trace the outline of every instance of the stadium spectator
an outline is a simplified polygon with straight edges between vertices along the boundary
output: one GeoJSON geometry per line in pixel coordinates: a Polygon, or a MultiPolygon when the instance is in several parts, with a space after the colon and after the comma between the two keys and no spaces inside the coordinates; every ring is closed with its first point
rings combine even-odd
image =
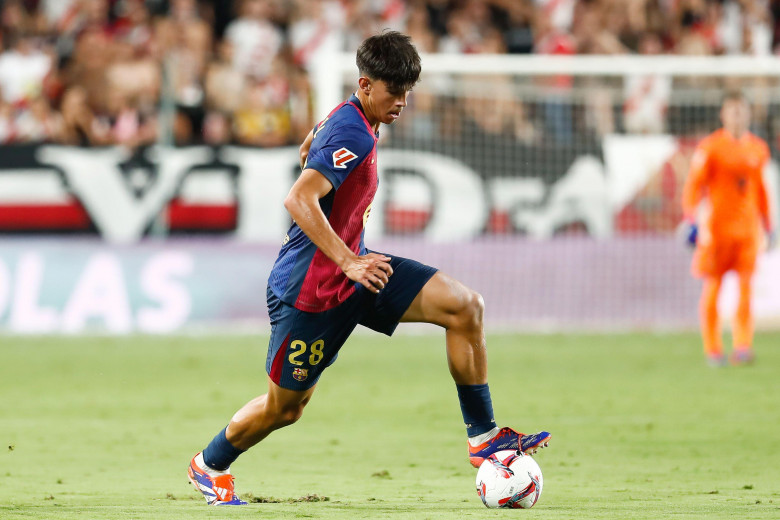
{"type": "Polygon", "coordinates": [[[582,54],[623,54],[628,52],[628,48],[621,42],[620,37],[627,26],[626,6],[622,3],[603,3],[587,2],[577,4],[572,29],[572,34],[576,43],[578,52],[582,54]]]}
{"type": "Polygon", "coordinates": [[[105,0],[83,0],[74,6],[76,10],[73,17],[68,19],[66,34],[73,38],[73,48],[68,60],[64,77],[68,86],[79,86],[86,90],[88,100],[93,110],[100,111],[106,110],[109,87],[107,71],[115,62],[115,57],[117,52],[109,19],[109,3],[105,0]]]}
{"type": "MultiPolygon", "coordinates": [[[[573,124],[572,104],[568,101],[573,82],[572,76],[557,76],[552,78],[539,80],[540,86],[544,92],[543,109],[546,130],[554,140],[560,143],[570,143],[573,138],[573,124]]],[[[535,45],[536,52],[540,54],[559,55],[568,55],[575,54],[577,46],[574,37],[554,25],[548,13],[541,13],[537,20],[537,41],[535,45]]]]}
{"type": "Polygon", "coordinates": [[[341,2],[334,0],[296,0],[291,11],[291,16],[288,34],[294,64],[308,68],[317,60],[317,56],[324,52],[341,51],[343,44],[342,31],[346,23],[345,8],[341,2]]]}
{"type": "Polygon", "coordinates": [[[230,143],[232,139],[231,125],[230,116],[225,113],[217,111],[211,111],[206,114],[203,124],[203,140],[205,144],[217,146],[230,143]]]}
{"type": "Polygon", "coordinates": [[[248,86],[242,103],[234,114],[234,136],[239,144],[268,147],[290,144],[292,136],[292,123],[287,105],[289,93],[289,85],[285,78],[278,74],[270,74],[268,81],[255,80],[248,86]]]}
{"type": "Polygon", "coordinates": [[[27,142],[48,142],[53,140],[60,132],[61,118],[58,113],[53,112],[48,100],[42,96],[38,96],[30,101],[28,109],[21,112],[17,118],[15,124],[15,133],[17,139],[27,142]]]}
{"type": "Polygon", "coordinates": [[[5,0],[0,7],[0,26],[3,39],[8,35],[21,34],[39,34],[45,31],[46,21],[44,17],[40,16],[36,10],[31,11],[26,8],[25,3],[20,0],[5,0]]]}
{"type": "Polygon", "coordinates": [[[171,4],[170,15],[156,22],[155,32],[160,48],[162,66],[168,73],[168,94],[176,107],[175,125],[173,129],[174,141],[181,144],[194,140],[200,140],[204,117],[205,79],[213,45],[212,29],[201,15],[194,0],[173,0],[171,4]]]}
{"type": "Polygon", "coordinates": [[[510,4],[507,11],[507,24],[504,30],[504,38],[507,52],[513,54],[525,54],[533,52],[534,48],[535,32],[534,24],[536,16],[534,6],[532,0],[519,0],[510,4]]]}
{"type": "MultiPolygon", "coordinates": [[[[223,141],[231,134],[224,129],[250,128],[244,109],[241,122],[233,121],[246,84],[286,84],[287,95],[281,96],[293,134],[298,135],[311,126],[311,87],[306,73],[330,51],[352,50],[367,36],[388,27],[409,33],[420,51],[466,53],[611,54],[671,52],[688,55],[737,54],[764,55],[780,51],[780,2],[757,0],[237,0],[221,3],[214,0],[6,0],[0,7],[0,84],[13,120],[31,121],[26,105],[41,95],[57,109],[63,92],[76,86],[84,91],[90,112],[108,118],[108,92],[120,88],[147,119],[168,102],[176,106],[175,142],[223,141]],[[169,92],[161,78],[170,77],[169,92]]],[[[528,135],[541,131],[560,143],[571,143],[575,130],[585,127],[601,135],[615,128],[636,132],[674,131],[677,113],[664,114],[668,79],[656,78],[648,90],[641,78],[627,79],[624,94],[628,101],[623,122],[615,121],[621,93],[598,84],[577,85],[597,92],[586,99],[584,112],[573,108],[569,100],[574,78],[563,76],[536,81],[545,98],[523,108],[545,122],[528,135]]],[[[6,132],[5,139],[24,143],[32,134],[6,132]]],[[[687,88],[710,88],[713,82],[684,80],[687,88]]],[[[430,114],[423,99],[414,114],[423,118],[430,114]]],[[[262,117],[271,122],[281,117],[278,110],[262,117]]],[[[414,132],[436,122],[431,118],[414,132]]],[[[255,125],[261,113],[253,108],[255,125]]]]}
{"type": "MultiPolygon", "coordinates": [[[[623,111],[625,128],[628,132],[640,134],[660,134],[665,130],[666,113],[671,93],[672,81],[670,77],[658,74],[649,73],[638,75],[630,75],[625,78],[624,85],[624,100],[623,111]]],[[[652,32],[642,34],[639,46],[639,54],[644,55],[657,55],[661,53],[663,44],[660,35],[652,32]]]]}
{"type": "Polygon", "coordinates": [[[86,90],[77,86],[68,89],[63,95],[61,103],[61,110],[62,120],[58,135],[55,136],[55,140],[62,144],[80,146],[97,146],[110,144],[110,127],[97,119],[88,104],[86,90]]]}
{"type": "Polygon", "coordinates": [[[13,34],[6,38],[9,45],[8,49],[0,55],[0,87],[4,100],[18,108],[24,107],[41,94],[45,78],[50,72],[53,63],[50,55],[37,48],[33,40],[29,35],[21,34],[13,34]]]}
{"type": "Polygon", "coordinates": [[[459,53],[463,54],[480,52],[484,37],[491,26],[486,4],[479,0],[473,0],[465,6],[450,13],[447,24],[447,34],[440,39],[439,50],[446,53],[459,53]]]}
{"type": "Polygon", "coordinates": [[[119,90],[112,90],[108,96],[107,113],[103,117],[110,128],[111,143],[121,145],[127,148],[132,149],[155,142],[157,135],[157,120],[155,114],[141,104],[138,97],[119,90]]]}
{"type": "Polygon", "coordinates": [[[231,117],[238,109],[245,96],[246,84],[246,76],[233,66],[233,45],[228,41],[224,39],[217,43],[216,52],[214,58],[208,65],[205,78],[205,113],[203,123],[203,139],[206,143],[215,145],[228,143],[232,139],[231,124],[231,117]]]}
{"type": "Polygon", "coordinates": [[[412,38],[412,41],[418,50],[423,53],[431,53],[436,51],[438,44],[437,38],[432,29],[429,11],[424,5],[419,3],[409,9],[404,32],[412,38]]]}
{"type": "Polygon", "coordinates": [[[240,5],[240,16],[227,27],[225,37],[234,47],[234,66],[243,73],[258,79],[265,79],[270,73],[275,59],[282,49],[284,38],[282,31],[272,22],[275,6],[272,0],[241,0],[240,5]]]}
{"type": "Polygon", "coordinates": [[[7,144],[13,142],[16,137],[14,112],[13,107],[3,99],[2,95],[0,95],[0,144],[7,144]]]}
{"type": "Polygon", "coordinates": [[[674,49],[677,54],[688,55],[708,55],[715,54],[717,50],[717,40],[713,17],[717,16],[716,12],[708,8],[708,4],[703,0],[680,0],[678,7],[678,18],[674,26],[674,32],[673,36],[676,42],[674,49]]]}

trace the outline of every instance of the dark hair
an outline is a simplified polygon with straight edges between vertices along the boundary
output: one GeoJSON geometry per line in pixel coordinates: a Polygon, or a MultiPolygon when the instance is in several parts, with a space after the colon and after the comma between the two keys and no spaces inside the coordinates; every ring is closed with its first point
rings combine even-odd
{"type": "Polygon", "coordinates": [[[740,89],[734,88],[729,88],[724,94],[722,99],[722,103],[726,103],[728,101],[741,101],[747,103],[747,99],[744,93],[740,89]]]}
{"type": "Polygon", "coordinates": [[[380,34],[367,38],[360,46],[357,52],[356,61],[360,74],[374,80],[380,80],[386,82],[390,91],[409,91],[419,80],[421,69],[420,57],[411,41],[410,37],[395,31],[386,31],[380,34]]]}

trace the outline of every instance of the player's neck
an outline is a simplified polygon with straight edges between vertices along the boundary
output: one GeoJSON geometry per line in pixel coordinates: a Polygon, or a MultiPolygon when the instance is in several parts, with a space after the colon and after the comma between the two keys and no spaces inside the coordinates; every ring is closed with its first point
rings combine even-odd
{"type": "Polygon", "coordinates": [[[363,113],[372,128],[374,132],[378,132],[380,124],[379,118],[372,113],[371,108],[371,103],[369,97],[359,89],[355,94],[360,102],[363,113]]]}
{"type": "Polygon", "coordinates": [[[732,127],[724,127],[724,129],[733,139],[738,140],[742,138],[748,132],[748,128],[732,127]]]}

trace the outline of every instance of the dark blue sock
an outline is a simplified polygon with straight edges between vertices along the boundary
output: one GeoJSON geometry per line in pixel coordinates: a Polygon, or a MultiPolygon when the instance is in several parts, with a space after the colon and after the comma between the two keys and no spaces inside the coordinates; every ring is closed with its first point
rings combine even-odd
{"type": "Polygon", "coordinates": [[[226,470],[244,451],[233,446],[226,438],[226,428],[219,432],[203,451],[203,458],[206,465],[213,469],[220,471],[226,470]]]}
{"type": "Polygon", "coordinates": [[[483,384],[479,385],[456,385],[462,413],[467,429],[467,433],[469,437],[481,434],[489,431],[496,427],[488,384],[483,384]]]}

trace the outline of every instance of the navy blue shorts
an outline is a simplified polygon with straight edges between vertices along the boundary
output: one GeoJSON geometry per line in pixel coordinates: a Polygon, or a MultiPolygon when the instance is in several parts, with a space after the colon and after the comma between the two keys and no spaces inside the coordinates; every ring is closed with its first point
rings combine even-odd
{"type": "Polygon", "coordinates": [[[337,307],[318,313],[305,312],[281,301],[269,288],[267,292],[268,309],[271,322],[271,333],[266,364],[266,370],[273,381],[283,388],[299,391],[308,389],[315,385],[323,371],[336,360],[339,350],[358,324],[388,335],[392,335],[401,318],[422,288],[438,270],[413,260],[400,257],[390,257],[393,273],[385,287],[376,295],[360,285],[356,285],[356,291],[345,301],[337,307]]]}

